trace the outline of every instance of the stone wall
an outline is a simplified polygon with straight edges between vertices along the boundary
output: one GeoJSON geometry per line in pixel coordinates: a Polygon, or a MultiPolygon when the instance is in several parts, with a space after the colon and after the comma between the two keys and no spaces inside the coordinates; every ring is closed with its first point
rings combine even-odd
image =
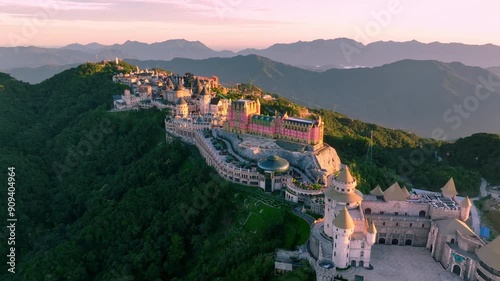
{"type": "Polygon", "coordinates": [[[231,143],[232,147],[237,154],[246,159],[258,161],[269,156],[276,155],[285,159],[293,166],[299,169],[307,175],[312,180],[320,179],[324,178],[325,174],[336,169],[340,169],[340,160],[335,150],[329,146],[325,146],[318,155],[314,155],[313,152],[296,152],[290,151],[280,148],[270,148],[255,150],[240,146],[241,141],[238,139],[236,134],[222,130],[218,131],[218,135],[231,143]]]}
{"type": "Polygon", "coordinates": [[[379,214],[382,212],[386,215],[393,215],[397,212],[401,216],[408,216],[419,217],[422,211],[425,212],[424,217],[428,217],[430,208],[430,205],[426,203],[413,203],[402,201],[370,201],[364,200],[362,203],[363,212],[366,214],[366,209],[370,209],[372,214],[379,214]]]}

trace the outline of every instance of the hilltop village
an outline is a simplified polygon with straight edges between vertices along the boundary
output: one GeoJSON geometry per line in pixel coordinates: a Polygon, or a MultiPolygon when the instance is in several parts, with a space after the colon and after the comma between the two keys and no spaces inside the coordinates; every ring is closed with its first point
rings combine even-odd
{"type": "MultiPolygon", "coordinates": [[[[115,75],[112,81],[130,86],[122,95],[113,97],[114,111],[156,107],[170,109],[165,119],[166,140],[170,141],[174,136],[196,146],[208,164],[216,169],[219,175],[229,181],[261,189],[266,192],[281,194],[285,200],[302,205],[304,209],[323,218],[313,221],[305,253],[300,253],[300,258],[307,260],[315,271],[317,280],[364,280],[354,276],[358,268],[373,270],[372,247],[377,244],[407,247],[425,247],[429,255],[445,269],[463,280],[500,281],[500,237],[487,244],[469,227],[472,203],[468,197],[459,198],[452,177],[444,184],[440,193],[428,192],[412,192],[396,183],[384,189],[379,186],[374,187],[369,194],[362,194],[357,188],[357,179],[353,177],[347,165],[342,164],[334,148],[323,142],[324,124],[321,116],[310,115],[301,117],[291,116],[286,112],[262,113],[261,97],[249,96],[232,100],[227,94],[227,89],[220,84],[217,77],[204,77],[191,75],[175,75],[163,72],[138,69],[132,73],[115,75]]],[[[289,257],[277,256],[275,265],[277,271],[293,270],[293,263],[289,257]]]]}

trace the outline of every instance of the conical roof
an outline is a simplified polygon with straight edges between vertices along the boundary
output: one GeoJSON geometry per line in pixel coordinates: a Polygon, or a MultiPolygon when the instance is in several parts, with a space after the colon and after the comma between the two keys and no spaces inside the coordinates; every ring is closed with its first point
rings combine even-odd
{"type": "Polygon", "coordinates": [[[406,187],[405,185],[402,189],[403,194],[407,197],[405,198],[409,198],[411,194],[410,193],[406,187]]]}
{"type": "Polygon", "coordinates": [[[368,233],[373,234],[377,233],[377,230],[373,222],[372,221],[367,230],[368,233]]]}
{"type": "Polygon", "coordinates": [[[354,222],[351,216],[346,208],[344,207],[341,211],[335,218],[333,221],[333,225],[337,227],[337,228],[346,229],[353,229],[354,227],[354,222]]]}
{"type": "Polygon", "coordinates": [[[370,195],[371,194],[375,196],[383,196],[384,194],[384,193],[381,188],[380,185],[377,185],[374,189],[370,191],[370,195]]]}
{"type": "Polygon", "coordinates": [[[206,87],[207,86],[204,86],[200,94],[200,96],[202,96],[209,95],[208,91],[206,87]]]}
{"type": "Polygon", "coordinates": [[[188,104],[187,103],[184,99],[185,98],[179,98],[177,102],[175,103],[178,105],[188,104]]]}
{"type": "Polygon", "coordinates": [[[167,84],[166,82],[168,88],[174,88],[174,84],[171,78],[168,78],[167,80],[167,84]]]}
{"type": "Polygon", "coordinates": [[[196,93],[199,94],[202,92],[203,88],[203,86],[199,79],[197,77],[196,82],[196,93]]]}
{"type": "Polygon", "coordinates": [[[384,191],[384,200],[387,201],[406,201],[406,196],[401,189],[401,188],[397,182],[394,183],[394,184],[384,191]]]}
{"type": "Polygon", "coordinates": [[[463,208],[467,208],[472,206],[472,204],[468,196],[467,195],[461,203],[461,207],[463,208]]]}
{"type": "Polygon", "coordinates": [[[500,271],[500,236],[496,238],[491,242],[478,249],[476,252],[477,255],[481,261],[490,267],[498,271],[500,271]]]}
{"type": "Polygon", "coordinates": [[[179,80],[174,90],[177,91],[181,91],[185,89],[183,85],[182,84],[182,80],[179,80]]]}
{"type": "Polygon", "coordinates": [[[445,197],[452,198],[456,196],[458,194],[456,190],[455,184],[453,178],[450,178],[449,180],[441,189],[442,192],[445,197]]]}
{"type": "Polygon", "coordinates": [[[335,177],[335,180],[342,183],[351,183],[355,181],[355,180],[351,174],[348,166],[344,166],[344,168],[340,170],[339,174],[335,177]]]}

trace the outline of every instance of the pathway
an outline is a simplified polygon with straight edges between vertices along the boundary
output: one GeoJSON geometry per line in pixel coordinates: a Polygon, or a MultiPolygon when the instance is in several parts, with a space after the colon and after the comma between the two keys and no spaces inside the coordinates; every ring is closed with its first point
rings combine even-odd
{"type": "Polygon", "coordinates": [[[292,208],[292,213],[305,220],[310,226],[314,223],[315,220],[316,219],[306,214],[301,211],[302,207],[300,206],[296,206],[292,208]]]}

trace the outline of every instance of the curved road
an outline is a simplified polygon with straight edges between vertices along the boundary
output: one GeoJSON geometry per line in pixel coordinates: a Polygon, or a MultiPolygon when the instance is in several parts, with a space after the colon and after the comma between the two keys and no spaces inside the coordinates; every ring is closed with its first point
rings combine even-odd
{"type": "Polygon", "coordinates": [[[301,211],[301,206],[296,206],[292,208],[292,213],[301,218],[305,220],[310,226],[314,223],[315,220],[316,219],[302,212],[301,211]]]}

